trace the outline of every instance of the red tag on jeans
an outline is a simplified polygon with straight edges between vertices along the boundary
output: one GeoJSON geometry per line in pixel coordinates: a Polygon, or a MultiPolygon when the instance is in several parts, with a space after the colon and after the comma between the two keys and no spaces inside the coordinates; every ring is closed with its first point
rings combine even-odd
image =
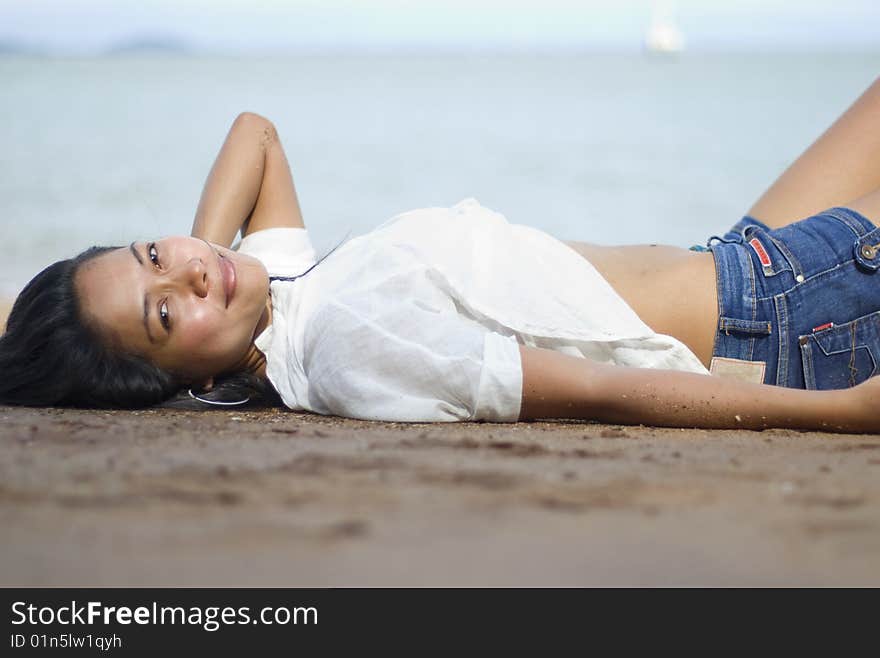
{"type": "Polygon", "coordinates": [[[770,267],[771,263],[770,258],[763,245],[758,238],[752,238],[749,243],[756,253],[763,267],[770,267]]]}

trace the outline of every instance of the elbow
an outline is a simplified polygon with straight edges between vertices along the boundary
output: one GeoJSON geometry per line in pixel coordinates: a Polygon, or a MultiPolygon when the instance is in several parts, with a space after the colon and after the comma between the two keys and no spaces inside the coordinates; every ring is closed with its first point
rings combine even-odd
{"type": "Polygon", "coordinates": [[[277,132],[274,125],[268,118],[253,112],[244,111],[240,113],[233,122],[231,131],[241,131],[259,136],[261,145],[265,148],[277,140],[277,132]]]}
{"type": "Polygon", "coordinates": [[[272,124],[268,118],[254,112],[244,111],[239,114],[233,122],[233,126],[253,126],[260,127],[269,125],[270,127],[272,124]]]}

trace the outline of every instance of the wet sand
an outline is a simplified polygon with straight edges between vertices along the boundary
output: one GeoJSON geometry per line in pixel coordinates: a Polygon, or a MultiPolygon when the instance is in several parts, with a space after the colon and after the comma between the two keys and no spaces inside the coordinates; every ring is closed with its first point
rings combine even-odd
{"type": "Polygon", "coordinates": [[[610,426],[575,422],[433,425],[359,422],[284,411],[234,412],[32,410],[0,407],[0,525],[3,529],[0,585],[340,586],[345,585],[880,585],[880,437],[782,431],[709,431],[610,426]]]}

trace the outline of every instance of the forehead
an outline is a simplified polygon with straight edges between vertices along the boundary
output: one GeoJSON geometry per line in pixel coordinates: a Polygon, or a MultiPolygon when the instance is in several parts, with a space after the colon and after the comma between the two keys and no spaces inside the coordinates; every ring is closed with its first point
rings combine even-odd
{"type": "Polygon", "coordinates": [[[142,268],[127,246],[107,252],[88,261],[79,269],[75,282],[82,309],[87,321],[104,336],[123,349],[139,354],[144,354],[149,343],[143,324],[144,296],[142,268]]]}

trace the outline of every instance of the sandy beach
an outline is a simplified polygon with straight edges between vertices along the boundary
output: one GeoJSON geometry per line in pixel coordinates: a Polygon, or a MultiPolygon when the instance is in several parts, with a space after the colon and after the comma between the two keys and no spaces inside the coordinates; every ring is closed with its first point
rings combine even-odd
{"type": "Polygon", "coordinates": [[[708,431],[612,426],[574,422],[433,425],[362,422],[275,410],[245,412],[91,411],[0,407],[0,521],[4,536],[0,570],[1,585],[341,586],[498,585],[880,585],[880,437],[785,431],[708,431]]]}

